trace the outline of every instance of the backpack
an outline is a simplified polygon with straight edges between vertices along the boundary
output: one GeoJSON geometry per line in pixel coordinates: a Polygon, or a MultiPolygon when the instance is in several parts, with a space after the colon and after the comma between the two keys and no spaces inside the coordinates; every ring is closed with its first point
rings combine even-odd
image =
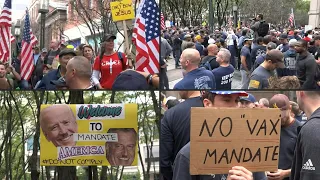
{"type": "Polygon", "coordinates": [[[210,58],[212,59],[205,61],[207,62],[201,62],[199,66],[199,68],[206,68],[204,69],[208,70],[212,71],[212,68],[210,63],[213,59],[214,61],[214,58],[210,58]]]}
{"type": "Polygon", "coordinates": [[[259,37],[263,37],[267,35],[269,31],[269,24],[268,24],[265,22],[260,22],[260,24],[257,31],[259,37]]]}

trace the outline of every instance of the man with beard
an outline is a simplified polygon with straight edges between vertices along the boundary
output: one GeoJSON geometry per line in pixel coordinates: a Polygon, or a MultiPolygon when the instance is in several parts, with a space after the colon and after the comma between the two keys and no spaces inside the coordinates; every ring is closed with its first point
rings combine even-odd
{"type": "Polygon", "coordinates": [[[0,63],[0,89],[11,89],[6,77],[6,73],[7,73],[5,65],[1,62],[0,63]]]}
{"type": "Polygon", "coordinates": [[[315,89],[316,87],[315,75],[317,66],[316,62],[313,55],[308,52],[308,48],[307,41],[303,40],[299,40],[295,45],[295,49],[297,53],[299,53],[297,60],[297,76],[300,82],[301,88],[304,89],[315,89]]]}
{"type": "Polygon", "coordinates": [[[267,172],[268,180],[289,180],[294,152],[294,150],[298,134],[297,130],[302,124],[291,115],[291,111],[292,107],[290,104],[289,98],[283,94],[276,94],[270,99],[269,108],[279,108],[281,112],[281,127],[280,142],[280,146],[278,166],[278,171],[274,172],[267,172]]]}
{"type": "Polygon", "coordinates": [[[108,142],[105,144],[106,152],[106,157],[111,166],[120,166],[118,165],[125,166],[130,166],[133,162],[135,158],[137,135],[136,131],[132,128],[110,128],[107,133],[117,133],[118,141],[116,142],[108,142]]]}
{"type": "Polygon", "coordinates": [[[174,89],[215,89],[215,80],[214,76],[212,72],[203,68],[198,68],[199,64],[201,60],[199,52],[195,49],[190,48],[183,51],[180,60],[181,66],[186,72],[186,74],[182,80],[177,83],[174,87],[174,89]]]}
{"type": "Polygon", "coordinates": [[[291,180],[313,180],[320,179],[320,162],[319,158],[320,140],[318,135],[320,127],[320,91],[296,91],[297,102],[299,106],[305,113],[308,119],[308,120],[302,127],[298,129],[298,134],[293,161],[291,172],[291,180]]]}
{"type": "Polygon", "coordinates": [[[78,126],[73,112],[69,106],[65,104],[56,104],[43,109],[40,113],[40,124],[42,131],[44,135],[48,141],[53,143],[56,147],[63,146],[74,146],[76,145],[76,141],[74,141],[74,137],[73,134],[78,132],[78,126]]]}
{"type": "Polygon", "coordinates": [[[283,54],[278,50],[274,49],[267,53],[265,61],[258,67],[253,71],[250,77],[250,81],[249,84],[248,89],[264,89],[269,87],[269,84],[268,79],[272,76],[274,75],[274,70],[279,67],[283,67],[283,54]]]}

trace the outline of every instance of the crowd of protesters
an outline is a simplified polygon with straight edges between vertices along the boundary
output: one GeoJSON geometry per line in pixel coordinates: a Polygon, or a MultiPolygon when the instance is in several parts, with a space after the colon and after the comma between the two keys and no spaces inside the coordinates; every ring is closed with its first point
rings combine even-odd
{"type": "Polygon", "coordinates": [[[320,179],[319,172],[317,168],[320,162],[318,158],[319,154],[316,150],[319,146],[319,138],[315,135],[319,127],[320,101],[320,92],[316,91],[298,91],[294,94],[288,95],[275,92],[266,98],[265,93],[254,91],[250,93],[243,91],[221,91],[209,90],[207,91],[179,91],[180,102],[173,103],[174,98],[171,97],[167,98],[163,95],[161,96],[163,110],[161,122],[160,161],[160,169],[163,180],[189,180],[198,179],[205,180],[214,179],[221,180],[219,179],[272,180],[299,180],[320,179]],[[190,175],[190,131],[191,107],[238,108],[278,108],[281,112],[281,126],[279,155],[278,162],[278,170],[274,172],[269,172],[265,171],[259,172],[251,172],[240,164],[230,169],[229,174],[190,175]],[[260,99],[255,98],[259,95],[260,99]]]}
{"type": "MultiPolygon", "coordinates": [[[[241,86],[236,89],[318,89],[320,85],[320,32],[317,27],[312,30],[305,30],[304,27],[296,28],[277,29],[265,22],[262,14],[258,14],[256,18],[252,19],[251,27],[244,27],[235,29],[231,27],[221,28],[215,30],[211,34],[207,27],[187,27],[181,28],[173,27],[163,30],[163,37],[161,42],[165,41],[169,44],[170,48],[166,48],[167,52],[165,58],[166,60],[172,51],[176,69],[183,68],[183,79],[175,85],[174,89],[231,89],[231,85],[225,85],[229,79],[228,83],[232,82],[232,70],[239,70],[241,75],[241,86]],[[214,79],[208,75],[208,71],[213,71],[214,79]],[[192,56],[185,52],[191,52],[190,48],[198,51],[193,51],[192,56]],[[280,81],[289,83],[283,84],[276,83],[280,81]]],[[[164,78],[166,82],[168,77],[164,78]]],[[[163,83],[168,84],[168,82],[163,83]]]]}
{"type": "Polygon", "coordinates": [[[12,64],[0,64],[0,89],[41,89],[45,90],[66,89],[84,89],[95,90],[99,89],[130,90],[146,90],[159,87],[159,78],[158,74],[151,74],[133,70],[131,56],[116,50],[114,43],[116,36],[108,34],[103,37],[100,47],[97,53],[90,44],[81,44],[77,47],[54,40],[51,41],[49,51],[45,48],[40,51],[39,47],[33,47],[33,70],[30,79],[26,80],[22,78],[20,74],[21,68],[21,57],[19,54],[12,62],[12,64]]]}

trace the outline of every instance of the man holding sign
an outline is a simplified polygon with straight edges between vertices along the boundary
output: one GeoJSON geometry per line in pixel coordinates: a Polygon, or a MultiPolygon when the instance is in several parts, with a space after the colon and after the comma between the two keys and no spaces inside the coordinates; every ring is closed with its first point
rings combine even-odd
{"type": "MultiPolygon", "coordinates": [[[[232,167],[227,174],[223,174],[201,175],[191,175],[190,170],[190,142],[184,146],[177,155],[175,161],[174,166],[173,179],[178,180],[182,179],[184,180],[199,179],[203,180],[210,179],[222,179],[235,180],[239,179],[248,180],[262,180],[266,178],[265,174],[262,172],[253,173],[249,171],[249,170],[242,166],[236,166],[232,167]]],[[[241,96],[248,96],[247,92],[239,91],[211,91],[209,92],[204,92],[202,96],[203,102],[205,108],[211,107],[220,108],[238,108],[238,103],[241,96]]]]}

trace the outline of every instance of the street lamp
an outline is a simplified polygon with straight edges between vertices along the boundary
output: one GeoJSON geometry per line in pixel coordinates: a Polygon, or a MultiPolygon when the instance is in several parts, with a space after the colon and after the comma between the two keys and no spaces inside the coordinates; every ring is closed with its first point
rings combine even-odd
{"type": "Polygon", "coordinates": [[[44,48],[45,34],[45,21],[46,13],[50,12],[49,11],[49,0],[41,0],[40,3],[40,7],[38,12],[41,14],[41,20],[40,37],[40,49],[43,49],[44,48]]]}
{"type": "Polygon", "coordinates": [[[15,50],[16,56],[18,55],[18,51],[19,47],[18,48],[19,37],[21,33],[20,26],[20,21],[17,21],[17,22],[14,27],[14,31],[15,41],[16,46],[15,50]]]}
{"type": "Polygon", "coordinates": [[[237,15],[238,10],[238,6],[235,4],[233,5],[234,19],[234,27],[236,28],[238,25],[237,20],[238,22],[238,13],[237,15]]]}

